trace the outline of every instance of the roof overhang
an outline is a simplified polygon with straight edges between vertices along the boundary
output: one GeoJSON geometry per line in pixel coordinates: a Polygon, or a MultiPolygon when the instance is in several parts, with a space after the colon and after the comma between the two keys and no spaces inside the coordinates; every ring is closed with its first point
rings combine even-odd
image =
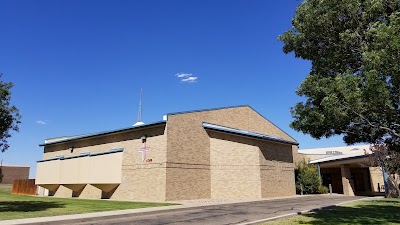
{"type": "Polygon", "coordinates": [[[288,144],[295,145],[299,145],[299,143],[282,139],[282,138],[277,137],[259,133],[252,132],[245,130],[234,128],[216,124],[205,122],[203,122],[202,125],[205,129],[213,130],[216,131],[221,132],[242,136],[259,139],[266,140],[273,142],[288,144]]]}
{"type": "Polygon", "coordinates": [[[359,165],[364,164],[368,161],[369,154],[364,154],[360,155],[341,155],[340,157],[336,156],[332,156],[313,160],[310,161],[310,164],[318,164],[322,166],[320,167],[336,167],[344,164],[348,164],[359,165]]]}
{"type": "Polygon", "coordinates": [[[166,124],[166,121],[158,121],[160,122],[156,122],[142,125],[125,128],[114,130],[96,133],[84,135],[76,136],[73,138],[65,139],[58,141],[44,143],[39,145],[40,146],[47,146],[57,144],[64,143],[72,141],[87,139],[100,136],[108,135],[127,132],[134,130],[139,130],[156,127],[158,126],[162,126],[166,124]]]}

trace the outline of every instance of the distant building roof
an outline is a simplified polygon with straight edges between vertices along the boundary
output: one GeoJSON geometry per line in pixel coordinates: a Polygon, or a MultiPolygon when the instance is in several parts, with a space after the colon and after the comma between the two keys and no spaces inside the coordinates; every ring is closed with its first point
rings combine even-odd
{"type": "Polygon", "coordinates": [[[17,165],[5,164],[0,165],[3,167],[31,167],[27,165],[17,165]]]}
{"type": "Polygon", "coordinates": [[[300,149],[299,148],[298,153],[306,155],[340,155],[345,154],[345,155],[359,152],[364,153],[364,150],[369,151],[370,146],[368,145],[360,145],[358,146],[352,146],[332,147],[323,148],[305,149],[300,149]]]}
{"type": "Polygon", "coordinates": [[[337,155],[330,156],[313,160],[310,161],[311,164],[327,162],[345,160],[358,158],[367,157],[370,153],[371,155],[371,152],[368,148],[368,150],[360,152],[360,151],[349,154],[337,155]]]}

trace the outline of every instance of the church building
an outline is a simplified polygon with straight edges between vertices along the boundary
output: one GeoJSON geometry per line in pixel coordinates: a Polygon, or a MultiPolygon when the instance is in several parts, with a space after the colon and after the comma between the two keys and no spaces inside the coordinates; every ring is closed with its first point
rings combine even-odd
{"type": "Polygon", "coordinates": [[[37,162],[36,184],[40,186],[42,195],[66,197],[91,198],[95,199],[106,198],[122,200],[153,201],[165,201],[199,199],[227,199],[262,198],[295,195],[295,185],[293,155],[297,153],[298,142],[249,106],[237,106],[166,114],[162,121],[145,124],[137,124],[131,127],[115,130],[90,134],[48,139],[40,146],[44,147],[43,159],[37,162]]]}

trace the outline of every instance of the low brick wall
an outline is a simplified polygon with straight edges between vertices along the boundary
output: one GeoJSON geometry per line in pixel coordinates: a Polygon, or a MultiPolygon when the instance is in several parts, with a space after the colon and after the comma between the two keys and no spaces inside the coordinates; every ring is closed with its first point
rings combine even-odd
{"type": "Polygon", "coordinates": [[[1,165],[3,177],[1,184],[13,184],[13,181],[17,179],[28,179],[29,177],[29,173],[30,167],[18,166],[13,166],[3,165],[2,167],[1,165]]]}

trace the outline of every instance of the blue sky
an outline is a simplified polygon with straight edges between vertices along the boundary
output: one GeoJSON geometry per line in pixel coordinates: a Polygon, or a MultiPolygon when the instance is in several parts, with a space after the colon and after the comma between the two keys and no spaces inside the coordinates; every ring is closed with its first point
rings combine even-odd
{"type": "Polygon", "coordinates": [[[43,143],[45,138],[103,131],[131,126],[136,121],[140,88],[143,88],[143,122],[159,121],[165,113],[247,104],[251,106],[296,139],[302,149],[320,147],[340,146],[344,145],[340,137],[317,140],[289,128],[291,117],[289,108],[302,99],[295,94],[296,88],[309,72],[310,62],[295,58],[293,54],[285,55],[282,51],[283,44],[277,40],[278,36],[291,27],[291,20],[300,1],[293,0],[273,1],[258,0],[180,1],[114,1],[88,0],[42,1],[9,1],[0,2],[0,70],[5,81],[11,81],[16,85],[12,90],[12,103],[18,107],[23,117],[19,133],[15,133],[9,141],[12,147],[5,153],[0,153],[0,157],[6,164],[23,164],[32,166],[30,177],[34,177],[36,161],[41,159],[43,150],[38,144],[43,143]],[[190,74],[182,78],[176,77],[178,73],[190,74]],[[181,80],[191,77],[187,82],[181,80]]]}

